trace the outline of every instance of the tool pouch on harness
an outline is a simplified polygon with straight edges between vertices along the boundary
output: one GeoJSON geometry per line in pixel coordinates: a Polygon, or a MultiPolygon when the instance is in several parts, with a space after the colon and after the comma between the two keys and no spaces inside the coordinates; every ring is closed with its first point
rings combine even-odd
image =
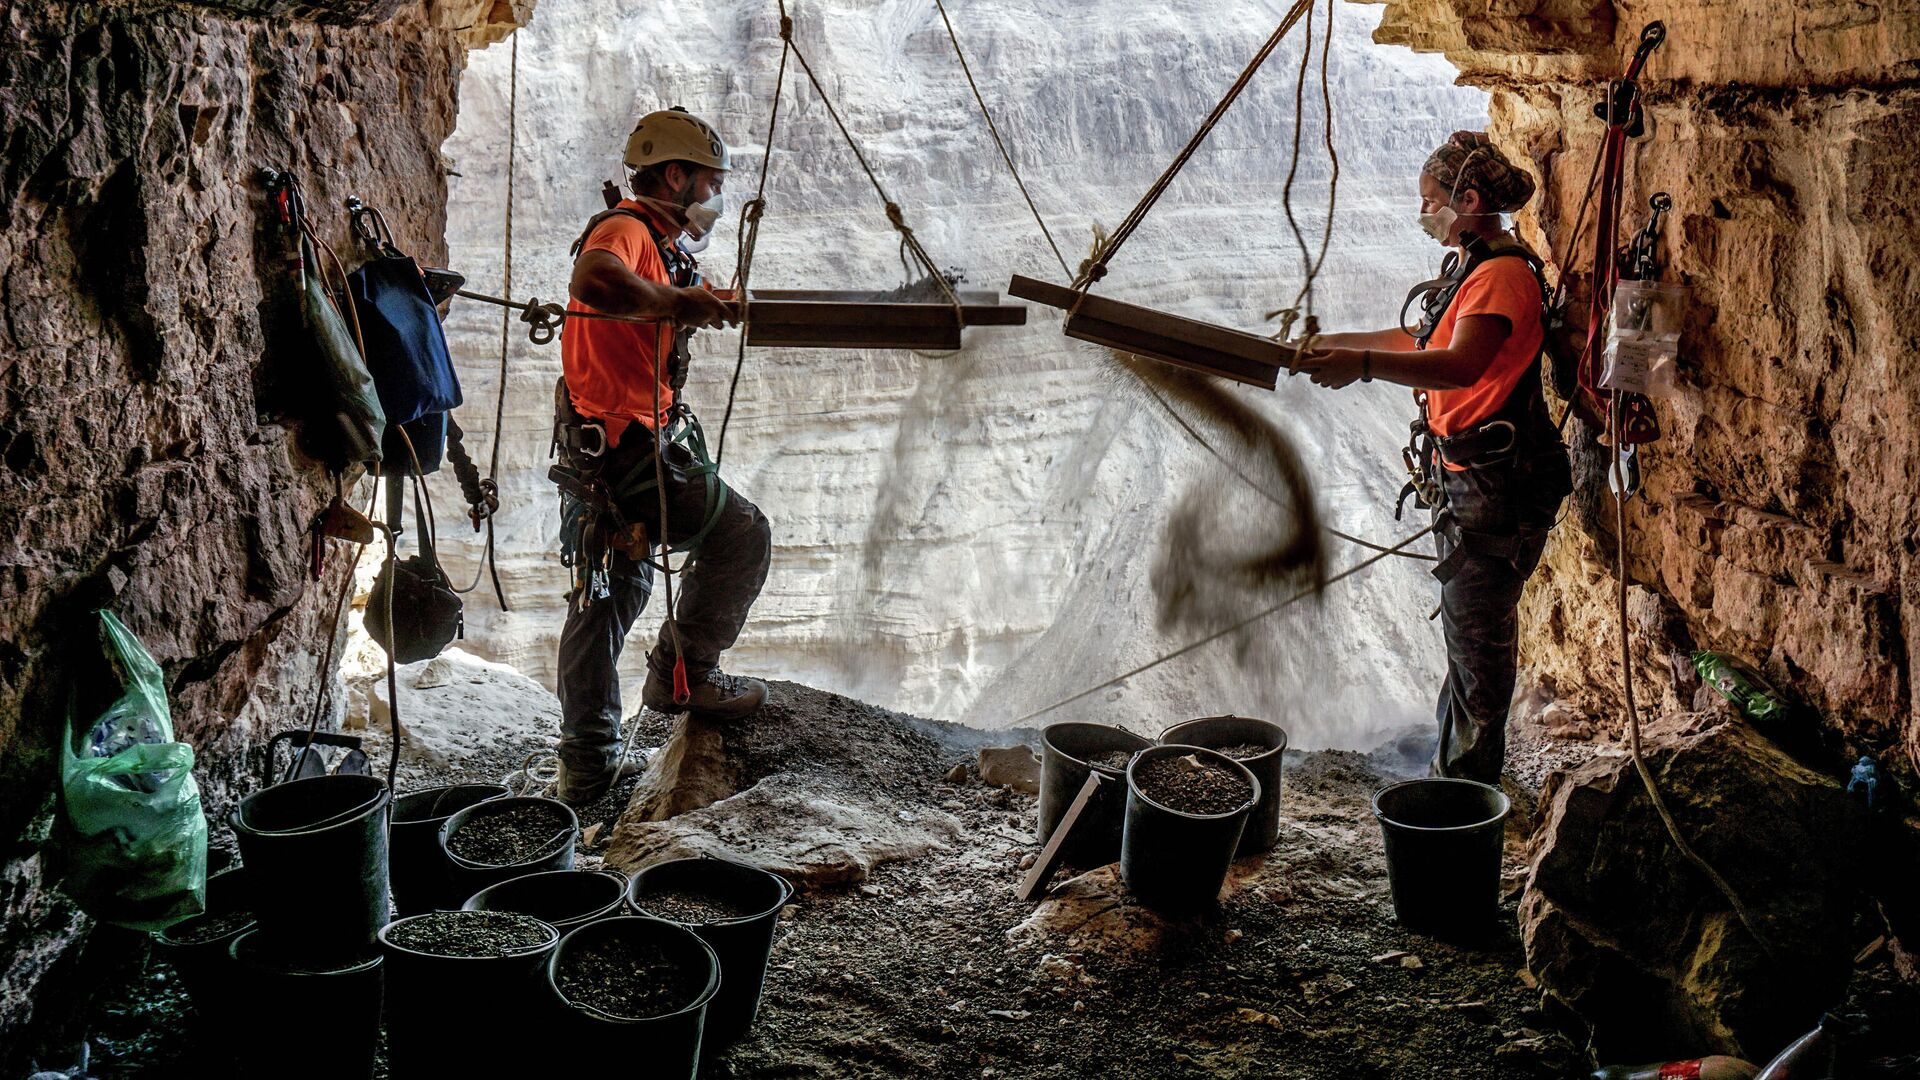
{"type": "Polygon", "coordinates": [[[555,450],[561,460],[548,473],[561,491],[562,564],[574,570],[575,586],[587,588],[590,600],[604,595],[598,577],[614,570],[609,554],[616,552],[637,564],[646,561],[656,543],[668,553],[693,551],[711,530],[730,496],[708,454],[702,429],[691,412],[677,406],[661,434],[638,423],[630,424],[619,444],[607,449],[603,423],[581,415],[572,405],[563,376],[556,385],[555,450]],[[682,505],[690,485],[703,485],[705,513],[696,531],[686,539],[670,543],[660,519],[663,483],[669,505],[682,505]]]}

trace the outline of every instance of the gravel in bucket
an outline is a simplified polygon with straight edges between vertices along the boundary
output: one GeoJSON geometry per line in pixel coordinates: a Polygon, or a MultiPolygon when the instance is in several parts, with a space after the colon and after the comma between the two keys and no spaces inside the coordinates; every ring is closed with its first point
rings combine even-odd
{"type": "Polygon", "coordinates": [[[1090,755],[1087,760],[1090,764],[1116,771],[1124,772],[1135,751],[1126,749],[1115,749],[1111,750],[1100,751],[1090,755]]]}
{"type": "Polygon", "coordinates": [[[1252,786],[1239,774],[1195,754],[1161,756],[1150,759],[1134,770],[1134,780],[1144,794],[1158,804],[1183,813],[1202,815],[1225,814],[1242,808],[1253,798],[1252,786]]]}
{"type": "Polygon", "coordinates": [[[1246,760],[1258,757],[1271,751],[1273,747],[1257,743],[1240,743],[1227,746],[1213,747],[1218,753],[1236,760],[1246,760]]]}
{"type": "Polygon", "coordinates": [[[731,898],[708,891],[696,889],[665,889],[657,892],[649,892],[635,898],[635,902],[649,914],[673,922],[690,925],[698,925],[737,919],[760,914],[731,898]]]}
{"type": "Polygon", "coordinates": [[[255,916],[250,911],[238,911],[214,915],[201,915],[166,930],[163,935],[168,942],[179,945],[192,945],[215,941],[244,928],[254,922],[255,916]]]}
{"type": "Polygon", "coordinates": [[[563,812],[554,807],[537,803],[523,803],[498,813],[478,814],[466,820],[446,841],[451,854],[474,864],[501,866],[524,862],[554,850],[561,842],[571,842],[571,826],[563,812]]]}
{"type": "Polygon", "coordinates": [[[388,932],[387,940],[395,946],[430,955],[467,958],[505,957],[540,948],[553,940],[553,931],[548,925],[530,916],[503,912],[452,911],[424,915],[410,920],[388,932]]]}
{"type": "Polygon", "coordinates": [[[554,980],[560,992],[570,1001],[623,1019],[645,1019],[675,1012],[695,1002],[706,985],[704,978],[674,962],[655,943],[614,936],[604,936],[568,950],[556,966],[554,980]]]}

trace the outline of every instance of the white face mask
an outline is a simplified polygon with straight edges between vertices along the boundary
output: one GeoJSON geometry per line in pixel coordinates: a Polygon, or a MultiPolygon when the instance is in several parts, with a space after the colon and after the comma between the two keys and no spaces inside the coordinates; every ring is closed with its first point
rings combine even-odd
{"type": "Polygon", "coordinates": [[[725,209],[724,193],[720,192],[705,202],[688,204],[683,209],[687,234],[690,239],[704,244],[725,209]]]}
{"type": "Polygon", "coordinates": [[[1445,245],[1458,219],[1458,214],[1451,204],[1457,196],[1459,184],[1467,165],[1480,150],[1475,149],[1461,164],[1446,203],[1439,210],[1429,213],[1423,212],[1417,217],[1421,228],[1438,243],[1445,245]]]}

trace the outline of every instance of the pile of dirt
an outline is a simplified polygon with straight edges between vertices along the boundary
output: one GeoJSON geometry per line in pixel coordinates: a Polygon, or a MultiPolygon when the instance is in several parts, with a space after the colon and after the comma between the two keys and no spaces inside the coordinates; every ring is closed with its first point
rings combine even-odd
{"type": "Polygon", "coordinates": [[[447,847],[450,853],[471,863],[493,866],[514,865],[555,850],[562,836],[571,831],[572,823],[560,805],[534,802],[521,802],[469,818],[447,837],[447,847]]]}
{"type": "Polygon", "coordinates": [[[1198,815],[1218,815],[1230,813],[1246,806],[1253,799],[1253,787],[1244,777],[1228,768],[1194,754],[1179,756],[1159,756],[1145,761],[1133,774],[1142,794],[1159,804],[1182,813],[1198,815]]]}
{"type": "Polygon", "coordinates": [[[500,912],[445,911],[429,914],[414,919],[388,933],[385,940],[399,947],[436,956],[471,958],[504,957],[538,948],[554,939],[552,928],[530,916],[500,912]]]}
{"type": "Polygon", "coordinates": [[[655,944],[629,937],[608,935],[574,948],[561,957],[555,969],[555,983],[568,1000],[619,1018],[641,1019],[673,1013],[693,1003],[706,983],[702,975],[673,960],[655,944]]]}
{"type": "Polygon", "coordinates": [[[750,907],[741,905],[731,898],[708,892],[683,889],[674,889],[648,893],[635,899],[645,913],[680,924],[697,925],[742,918],[756,914],[750,907]]]}

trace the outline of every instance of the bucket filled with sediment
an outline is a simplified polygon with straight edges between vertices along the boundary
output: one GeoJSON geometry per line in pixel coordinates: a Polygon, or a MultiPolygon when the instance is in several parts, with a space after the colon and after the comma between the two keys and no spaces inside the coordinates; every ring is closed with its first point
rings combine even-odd
{"type": "Polygon", "coordinates": [[[720,963],[722,985],[707,1011],[706,1044],[711,1047],[730,1045],[748,1031],[757,1013],[779,915],[794,893],[790,884],[782,877],[755,867],[718,859],[696,858],[665,861],[637,872],[628,892],[628,908],[636,914],[657,917],[688,928],[712,946],[720,963]]]}
{"type": "Polygon", "coordinates": [[[274,939],[317,958],[371,952],[377,932],[389,917],[387,832],[389,797],[381,779],[362,775],[326,775],[269,786],[243,799],[230,819],[247,873],[254,910],[262,930],[272,932],[274,939]]]}
{"type": "Polygon", "coordinates": [[[501,784],[482,783],[440,786],[401,795],[393,800],[389,841],[390,885],[397,914],[406,915],[458,907],[468,893],[457,892],[450,863],[439,842],[440,827],[456,812],[478,803],[507,796],[510,790],[501,784]]]}
{"type": "Polygon", "coordinates": [[[1061,852],[1063,861],[1082,868],[1107,864],[1119,857],[1125,796],[1124,774],[1132,755],[1154,744],[1140,735],[1109,725],[1080,722],[1051,724],[1042,731],[1042,770],[1037,841],[1045,845],[1092,773],[1098,772],[1108,781],[1095,793],[1079,817],[1061,852]]]}
{"type": "Polygon", "coordinates": [[[297,1080],[366,1080],[373,1077],[381,1023],[383,958],[372,947],[331,958],[318,956],[298,932],[285,933],[260,927],[238,934],[230,947],[237,980],[234,1010],[225,1020],[243,1067],[239,1075],[297,1080]]]}
{"type": "Polygon", "coordinates": [[[1249,817],[1260,796],[1260,783],[1245,765],[1217,751],[1189,745],[1161,745],[1136,753],[1129,764],[1120,869],[1129,890],[1147,905],[1169,912],[1197,912],[1215,905],[1249,817]]]}
{"type": "Polygon", "coordinates": [[[494,884],[539,871],[572,869],[578,825],[574,811],[560,800],[532,797],[510,797],[485,801],[452,814],[440,828],[440,845],[448,857],[455,890],[468,897],[494,884]]]}
{"type": "Polygon", "coordinates": [[[389,924],[379,933],[386,974],[386,1026],[390,1072],[396,1077],[516,1075],[537,1075],[554,1050],[545,1032],[548,1009],[544,970],[561,936],[549,923],[525,914],[484,911],[447,911],[407,917],[389,924]]]}
{"type": "Polygon", "coordinates": [[[463,910],[512,912],[535,917],[564,933],[584,923],[620,914],[624,910],[629,881],[619,871],[570,869],[537,872],[498,883],[476,893],[464,901],[463,910]]]}
{"type": "Polygon", "coordinates": [[[1387,785],[1374,794],[1371,807],[1382,828],[1392,900],[1398,922],[1440,936],[1470,939],[1482,937],[1494,928],[1498,910],[1498,892],[1505,819],[1511,802],[1498,788],[1470,780],[1432,777],[1407,780],[1387,785]]]}
{"type": "Polygon", "coordinates": [[[176,969],[201,1024],[212,1028],[230,1022],[236,987],[230,951],[233,940],[257,925],[248,878],[243,867],[230,867],[207,877],[204,913],[152,934],[154,955],[169,962],[176,969]]]}
{"type": "Polygon", "coordinates": [[[699,1067],[706,1011],[721,983],[719,960],[711,946],[687,928],[658,918],[622,916],[586,923],[565,935],[549,960],[547,983],[561,1013],[554,1037],[563,1046],[569,1071],[585,1076],[644,1076],[692,1080],[699,1067]]]}
{"type": "Polygon", "coordinates": [[[1193,745],[1215,750],[1247,767],[1260,783],[1260,798],[1250,815],[1236,854],[1243,857],[1270,850],[1277,842],[1279,835],[1284,754],[1288,744],[1287,732],[1278,725],[1261,719],[1236,716],[1218,716],[1191,720],[1171,726],[1162,732],[1159,741],[1164,744],[1193,745]]]}

